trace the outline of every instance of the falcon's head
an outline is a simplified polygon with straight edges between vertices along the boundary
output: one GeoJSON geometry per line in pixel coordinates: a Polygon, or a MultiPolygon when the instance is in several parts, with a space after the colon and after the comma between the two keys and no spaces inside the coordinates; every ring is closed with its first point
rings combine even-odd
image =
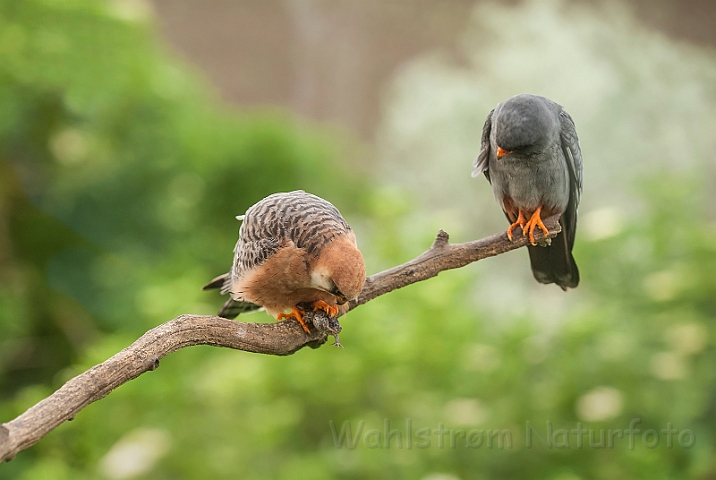
{"type": "Polygon", "coordinates": [[[559,135],[559,124],[556,119],[555,115],[541,97],[525,94],[509,98],[496,108],[493,120],[493,125],[497,147],[496,155],[498,159],[511,153],[527,155],[541,151],[548,145],[552,143],[554,138],[559,135]]]}
{"type": "Polygon", "coordinates": [[[347,235],[341,235],[335,238],[322,249],[315,260],[311,264],[309,268],[312,287],[332,294],[336,299],[337,304],[343,304],[358,297],[363,287],[366,277],[365,264],[361,253],[356,246],[354,237],[347,235]]]}

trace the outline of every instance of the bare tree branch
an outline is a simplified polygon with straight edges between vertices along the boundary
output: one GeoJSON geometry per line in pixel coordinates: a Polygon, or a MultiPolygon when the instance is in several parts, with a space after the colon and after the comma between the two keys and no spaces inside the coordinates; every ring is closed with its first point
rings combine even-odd
{"type": "MultiPolygon", "coordinates": [[[[529,239],[520,235],[520,230],[516,229],[511,242],[507,237],[506,232],[470,242],[452,245],[448,243],[449,235],[440,229],[430,249],[414,259],[404,264],[368,277],[359,298],[351,303],[351,309],[363,304],[381,295],[405,286],[437,276],[442,271],[459,268],[482,259],[498,255],[529,244],[529,239]]],[[[559,214],[543,221],[550,233],[545,237],[540,230],[535,232],[535,240],[552,239],[562,230],[559,224],[559,214]]]]}
{"type": "MultiPolygon", "coordinates": [[[[155,370],[164,356],[182,348],[195,345],[210,345],[272,355],[289,355],[308,345],[315,348],[326,342],[329,333],[340,331],[329,327],[327,331],[311,327],[311,333],[305,333],[296,321],[290,320],[274,323],[255,323],[237,322],[213,316],[182,315],[149,331],[131,345],[104,362],[66,382],[62,387],[15,419],[0,425],[0,461],[9,461],[19,452],[35,443],[59,425],[74,418],[76,414],[89,404],[103,398],[116,388],[148,371],[155,370]]],[[[349,310],[391,291],[438,275],[441,271],[458,268],[481,259],[497,255],[526,245],[529,241],[519,234],[510,242],[505,233],[466,243],[451,245],[447,234],[441,230],[429,250],[409,262],[369,277],[358,299],[351,302],[349,310]]],[[[552,238],[561,231],[555,215],[544,222],[550,233],[546,237],[537,231],[536,239],[552,238]]],[[[308,324],[329,325],[320,310],[317,314],[307,313],[308,324]]]]}

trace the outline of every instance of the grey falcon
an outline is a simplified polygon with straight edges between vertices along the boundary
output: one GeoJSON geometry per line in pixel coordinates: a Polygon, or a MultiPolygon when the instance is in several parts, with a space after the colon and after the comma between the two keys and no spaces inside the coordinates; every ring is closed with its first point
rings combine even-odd
{"type": "Polygon", "coordinates": [[[571,117],[560,105],[545,97],[528,94],[519,94],[499,103],[488,115],[483,128],[480,151],[474,162],[473,178],[483,173],[491,184],[494,196],[511,224],[507,232],[511,241],[513,229],[521,227],[523,236],[528,235],[531,243],[528,247],[533,275],[538,282],[546,284],[555,283],[564,290],[577,287],[579,283],[579,271],[572,254],[577,224],[577,211],[581,196],[583,181],[583,159],[575,126],[571,117]],[[557,214],[561,215],[559,222],[563,230],[547,245],[536,245],[533,232],[538,228],[547,233],[542,219],[557,214]]]}

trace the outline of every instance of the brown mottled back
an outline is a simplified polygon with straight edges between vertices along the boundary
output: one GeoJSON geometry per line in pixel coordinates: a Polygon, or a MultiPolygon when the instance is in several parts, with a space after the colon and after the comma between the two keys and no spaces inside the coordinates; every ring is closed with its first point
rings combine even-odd
{"type": "Polygon", "coordinates": [[[299,190],[291,192],[272,194],[249,208],[246,213],[239,231],[239,239],[236,245],[234,263],[228,279],[222,289],[222,293],[226,293],[234,282],[238,280],[244,273],[262,264],[281,247],[291,245],[305,250],[309,256],[314,255],[337,235],[347,235],[355,243],[351,229],[336,207],[329,202],[317,196],[299,190]]]}

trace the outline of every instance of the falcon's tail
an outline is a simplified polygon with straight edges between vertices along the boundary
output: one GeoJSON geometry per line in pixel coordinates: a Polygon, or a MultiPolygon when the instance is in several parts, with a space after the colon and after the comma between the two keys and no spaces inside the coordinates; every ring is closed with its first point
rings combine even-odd
{"type": "Polygon", "coordinates": [[[563,231],[553,238],[550,246],[545,247],[528,245],[532,271],[535,278],[538,282],[546,284],[554,283],[560,286],[565,291],[569,288],[575,288],[579,283],[579,271],[568,244],[565,232],[563,231]]]}
{"type": "Polygon", "coordinates": [[[230,298],[227,300],[219,311],[217,315],[224,318],[231,319],[235,318],[242,313],[246,313],[260,309],[261,307],[255,304],[248,302],[237,301],[230,298]]]}
{"type": "MultiPolygon", "coordinates": [[[[217,314],[218,316],[229,319],[233,319],[242,313],[246,313],[260,309],[261,307],[252,303],[239,301],[229,298],[222,307],[217,314]]],[[[228,272],[215,278],[208,284],[203,287],[203,290],[209,290],[222,288],[222,293],[225,293],[224,288],[229,275],[228,272]]]]}
{"type": "Polygon", "coordinates": [[[202,290],[210,290],[214,289],[223,288],[223,287],[230,273],[225,273],[212,279],[211,282],[204,286],[202,290]]]}

